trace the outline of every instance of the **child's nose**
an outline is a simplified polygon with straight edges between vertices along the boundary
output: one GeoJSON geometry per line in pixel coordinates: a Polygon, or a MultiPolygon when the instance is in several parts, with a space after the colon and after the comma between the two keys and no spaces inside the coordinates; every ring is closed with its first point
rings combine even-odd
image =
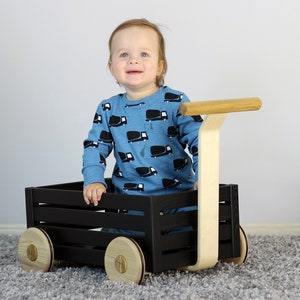
{"type": "Polygon", "coordinates": [[[131,57],[129,60],[129,64],[138,64],[139,62],[137,58],[135,57],[131,57]]]}

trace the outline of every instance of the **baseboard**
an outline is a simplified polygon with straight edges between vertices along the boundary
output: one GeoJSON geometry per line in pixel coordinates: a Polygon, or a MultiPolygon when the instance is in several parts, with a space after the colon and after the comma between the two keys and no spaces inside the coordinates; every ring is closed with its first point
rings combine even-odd
{"type": "Polygon", "coordinates": [[[300,235],[300,223],[251,223],[242,224],[241,225],[247,234],[252,235],[300,235]]]}
{"type": "Polygon", "coordinates": [[[0,224],[0,234],[15,234],[19,235],[20,234],[26,230],[26,225],[24,224],[0,224]]]}
{"type": "MultiPolygon", "coordinates": [[[[300,223],[251,223],[241,224],[247,235],[289,235],[287,234],[296,235],[300,235],[300,223]]],[[[21,234],[26,228],[26,224],[0,224],[0,234],[21,234]]]]}

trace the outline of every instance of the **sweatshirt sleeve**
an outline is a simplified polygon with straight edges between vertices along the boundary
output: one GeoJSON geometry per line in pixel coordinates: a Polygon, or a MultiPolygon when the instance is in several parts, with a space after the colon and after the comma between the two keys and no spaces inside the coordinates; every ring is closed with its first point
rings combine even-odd
{"type": "MultiPolygon", "coordinates": [[[[198,136],[199,128],[201,125],[203,120],[201,116],[200,115],[196,116],[185,116],[181,115],[178,110],[177,115],[177,125],[179,129],[180,143],[183,145],[187,145],[189,151],[193,158],[193,169],[195,173],[196,180],[198,180],[198,136]]],[[[191,102],[185,94],[183,94],[183,98],[181,103],[187,102],[191,102]]]]}
{"type": "Polygon", "coordinates": [[[95,114],[92,127],[88,135],[83,144],[84,148],[83,155],[83,163],[82,172],[84,179],[84,186],[92,183],[99,182],[103,183],[105,185],[104,173],[106,168],[106,159],[112,150],[113,145],[113,141],[110,132],[105,112],[102,108],[102,104],[100,103],[95,114]]]}

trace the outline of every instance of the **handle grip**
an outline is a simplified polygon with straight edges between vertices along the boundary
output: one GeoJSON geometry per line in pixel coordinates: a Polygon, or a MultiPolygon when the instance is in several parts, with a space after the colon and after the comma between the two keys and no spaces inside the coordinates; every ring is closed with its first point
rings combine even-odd
{"type": "Polygon", "coordinates": [[[196,102],[191,102],[183,103],[180,107],[179,111],[183,116],[188,116],[215,114],[233,112],[238,112],[255,110],[259,110],[262,104],[262,102],[259,98],[255,97],[249,98],[239,98],[235,99],[217,100],[206,101],[196,102]]]}

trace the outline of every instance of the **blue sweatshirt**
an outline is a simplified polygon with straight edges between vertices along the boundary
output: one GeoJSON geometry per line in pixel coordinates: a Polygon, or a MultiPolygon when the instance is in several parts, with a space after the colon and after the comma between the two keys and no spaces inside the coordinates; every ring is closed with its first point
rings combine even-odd
{"type": "Polygon", "coordinates": [[[189,102],[187,96],[183,93],[164,86],[151,96],[138,100],[128,100],[125,94],[119,94],[101,102],[97,109],[92,126],[87,138],[84,142],[83,167],[82,171],[84,178],[84,186],[96,182],[101,182],[105,184],[104,175],[106,164],[106,159],[113,149],[116,162],[112,176],[112,181],[118,193],[134,194],[155,195],[170,193],[191,189],[197,179],[198,161],[198,131],[202,121],[201,116],[185,117],[179,113],[179,106],[184,102],[189,102]],[[187,154],[187,148],[191,155],[187,154]]]}

